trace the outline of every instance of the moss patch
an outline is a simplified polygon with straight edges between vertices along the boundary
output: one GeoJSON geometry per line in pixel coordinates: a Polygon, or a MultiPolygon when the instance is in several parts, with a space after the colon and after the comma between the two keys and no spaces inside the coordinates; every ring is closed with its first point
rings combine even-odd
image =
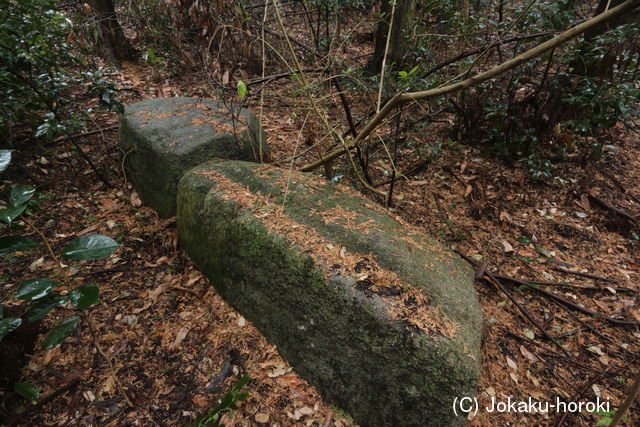
{"type": "Polygon", "coordinates": [[[454,397],[473,395],[479,373],[481,317],[473,286],[473,272],[454,255],[415,229],[404,224],[349,190],[336,187],[317,177],[284,171],[246,162],[222,161],[200,165],[185,174],[178,187],[178,224],[181,244],[227,300],[257,326],[277,346],[284,357],[327,398],[348,411],[358,423],[370,425],[462,424],[465,420],[454,416],[451,407],[454,397]]]}

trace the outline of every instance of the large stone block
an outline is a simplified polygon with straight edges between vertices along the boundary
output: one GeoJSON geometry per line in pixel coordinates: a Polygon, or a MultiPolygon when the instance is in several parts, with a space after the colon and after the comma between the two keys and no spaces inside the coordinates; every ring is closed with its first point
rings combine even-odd
{"type": "Polygon", "coordinates": [[[124,162],[128,176],[138,191],[144,203],[152,207],[163,217],[172,217],[176,211],[176,186],[179,179],[186,170],[201,163],[216,158],[258,161],[262,158],[260,154],[260,148],[263,156],[267,154],[266,140],[258,119],[252,112],[244,109],[234,118],[224,104],[219,101],[181,97],[149,99],[126,106],[125,111],[120,123],[120,135],[119,144],[124,153],[124,162]]]}
{"type": "Polygon", "coordinates": [[[479,374],[481,330],[481,313],[474,288],[474,273],[459,257],[413,227],[403,222],[345,187],[333,185],[315,176],[240,161],[213,161],[196,167],[186,173],[179,182],[177,219],[181,244],[228,302],[254,323],[301,375],[312,383],[325,398],[339,405],[363,425],[457,425],[466,420],[453,414],[452,405],[455,397],[474,396],[479,374]]]}

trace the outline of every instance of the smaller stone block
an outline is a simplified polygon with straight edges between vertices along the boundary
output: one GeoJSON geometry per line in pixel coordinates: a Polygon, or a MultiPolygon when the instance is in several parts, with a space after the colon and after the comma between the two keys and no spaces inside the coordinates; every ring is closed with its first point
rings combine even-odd
{"type": "Polygon", "coordinates": [[[265,135],[255,114],[243,108],[239,114],[232,114],[222,102],[208,99],[179,97],[150,99],[128,105],[120,123],[119,145],[123,151],[126,172],[145,204],[155,209],[161,217],[170,217],[176,214],[176,189],[178,181],[185,171],[199,164],[216,158],[251,161],[260,161],[265,158],[268,152],[265,135]]]}

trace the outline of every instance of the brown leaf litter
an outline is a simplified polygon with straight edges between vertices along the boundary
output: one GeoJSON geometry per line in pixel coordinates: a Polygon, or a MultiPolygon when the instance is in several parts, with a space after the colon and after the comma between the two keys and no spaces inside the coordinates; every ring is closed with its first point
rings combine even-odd
{"type": "Polygon", "coordinates": [[[326,278],[338,272],[342,275],[355,279],[354,288],[364,293],[374,293],[382,299],[391,318],[401,321],[428,335],[437,334],[447,337],[452,337],[458,327],[452,322],[436,307],[430,304],[426,296],[415,288],[403,282],[395,272],[385,269],[378,265],[373,256],[350,252],[344,247],[321,236],[316,229],[293,220],[285,212],[283,206],[274,204],[269,197],[252,192],[241,184],[233,181],[218,171],[200,171],[195,172],[215,182],[216,186],[210,191],[218,193],[221,199],[234,202],[251,212],[265,227],[271,233],[283,235],[298,248],[299,253],[308,253],[324,273],[326,278]],[[336,270],[330,268],[336,265],[341,267],[336,270]]]}

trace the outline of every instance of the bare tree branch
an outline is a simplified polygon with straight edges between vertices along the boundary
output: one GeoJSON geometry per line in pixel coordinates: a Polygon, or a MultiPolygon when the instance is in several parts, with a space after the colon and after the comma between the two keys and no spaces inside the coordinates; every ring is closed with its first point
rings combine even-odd
{"type": "Polygon", "coordinates": [[[503,63],[484,72],[450,85],[424,91],[399,93],[389,100],[384,106],[368,123],[355,139],[340,148],[328,153],[318,160],[302,167],[301,171],[306,172],[311,171],[324,164],[344,154],[357,146],[374,131],[383,120],[398,106],[409,102],[428,99],[456,92],[476,85],[480,83],[498,76],[555,48],[578,36],[593,27],[617,16],[636,7],[640,4],[640,0],[628,0],[618,6],[598,15],[519,55],[503,63]]]}

